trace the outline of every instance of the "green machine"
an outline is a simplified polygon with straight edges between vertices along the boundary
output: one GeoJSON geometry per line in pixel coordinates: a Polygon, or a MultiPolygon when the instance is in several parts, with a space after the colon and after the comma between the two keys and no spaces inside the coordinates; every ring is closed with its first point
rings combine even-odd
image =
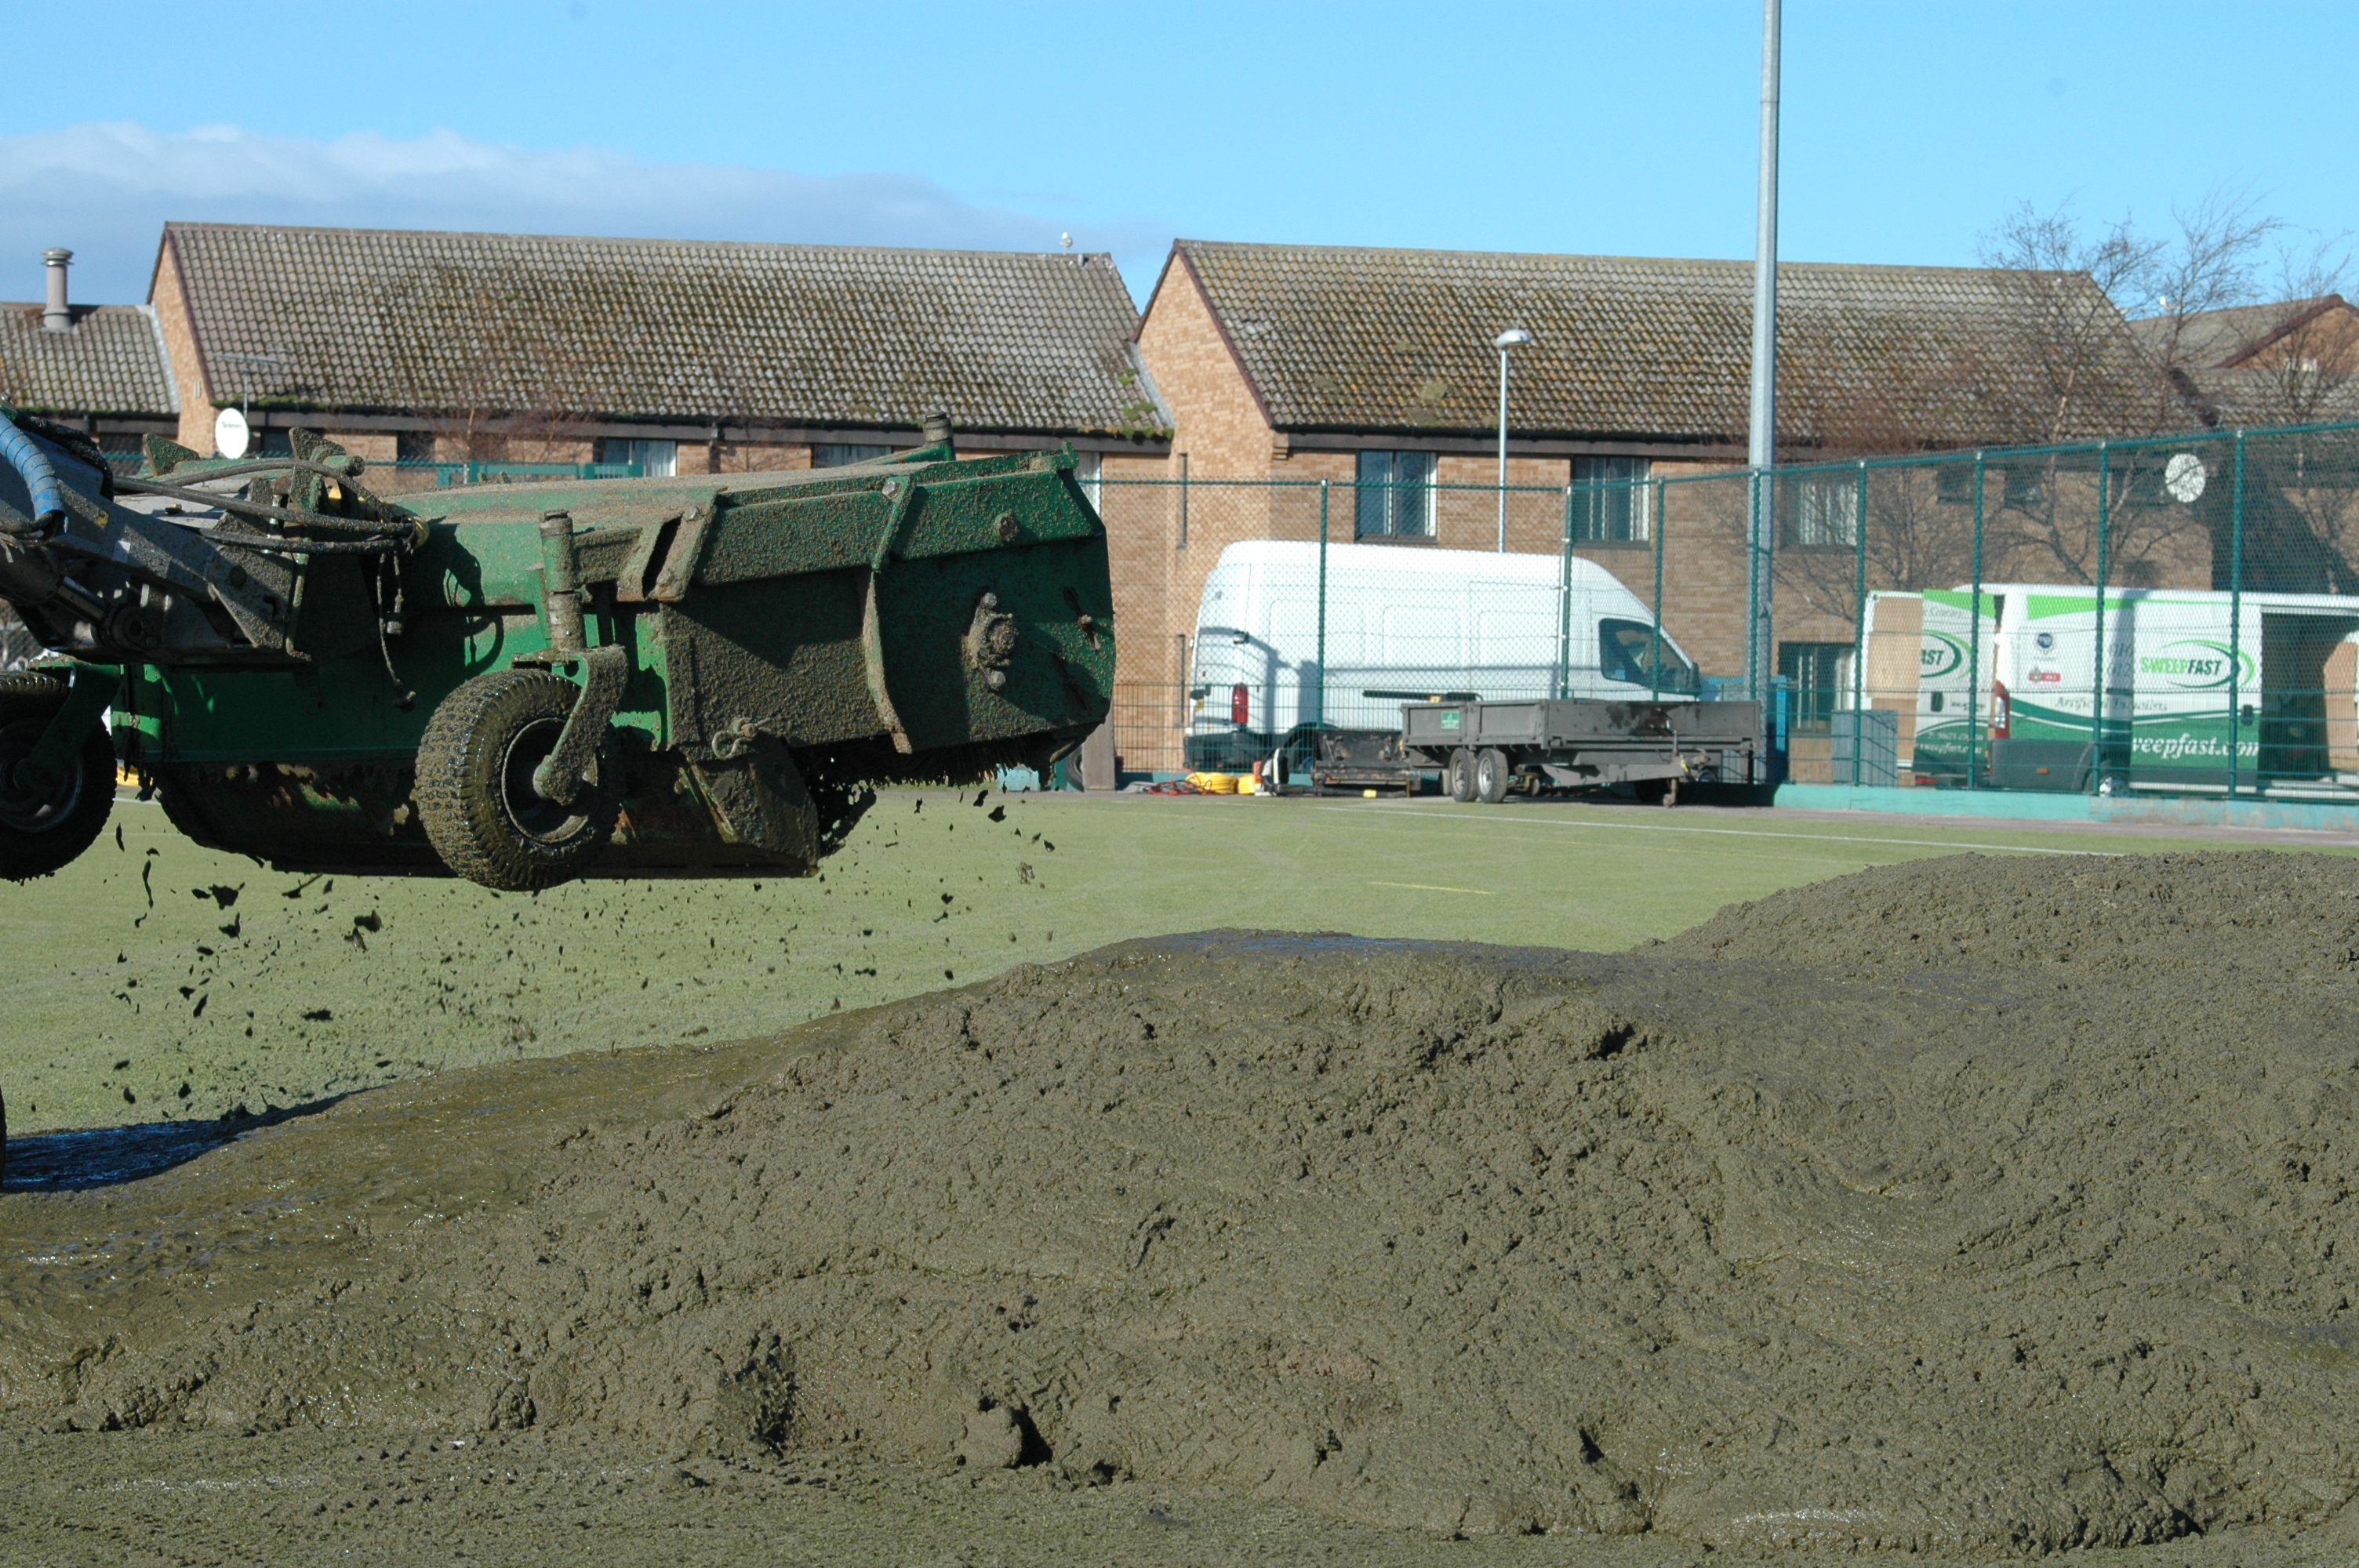
{"type": "Polygon", "coordinates": [[[54,657],[0,679],[0,877],[54,872],[95,840],[125,769],[190,838],[288,870],[462,876],[497,890],[538,890],[581,876],[801,874],[838,845],[883,782],[983,781],[1002,764],[1046,768],[1106,718],[1116,661],[1104,531],[1062,451],[958,460],[947,419],[929,421],[923,446],[880,460],[823,470],[461,487],[385,500],[361,485],[364,462],[321,437],[295,431],[289,455],[244,461],[212,460],[152,437],[138,475],[117,475],[81,434],[17,415],[0,422],[0,593],[54,657]]]}

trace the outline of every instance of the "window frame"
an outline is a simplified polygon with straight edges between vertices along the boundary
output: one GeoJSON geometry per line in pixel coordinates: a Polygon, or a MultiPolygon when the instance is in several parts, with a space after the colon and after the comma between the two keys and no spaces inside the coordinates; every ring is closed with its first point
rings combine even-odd
{"type": "Polygon", "coordinates": [[[1778,475],[1776,481],[1780,547],[1809,551],[1854,551],[1860,545],[1859,491],[1862,476],[1856,469],[1837,471],[1778,475]],[[1830,517],[1838,521],[1830,536],[1825,525],[1830,517]],[[1825,504],[1830,499],[1838,503],[1831,508],[1825,504]]]}
{"type": "Polygon", "coordinates": [[[810,449],[812,469],[824,469],[849,466],[890,456],[895,449],[890,444],[859,442],[813,443],[810,449]]]}
{"type": "Polygon", "coordinates": [[[1358,540],[1433,540],[1437,531],[1436,454],[1423,451],[1371,449],[1356,451],[1353,481],[1353,539],[1358,540]],[[1404,459],[1419,471],[1419,477],[1405,480],[1397,477],[1404,459]],[[1413,509],[1416,514],[1410,521],[1419,525],[1409,529],[1400,525],[1404,514],[1413,509]],[[1371,466],[1381,462],[1384,478],[1370,477],[1371,466]],[[1373,529],[1366,525],[1373,512],[1384,525],[1373,529]]]}
{"type": "Polygon", "coordinates": [[[641,477],[675,477],[678,473],[678,440],[636,438],[598,438],[592,445],[592,461],[602,465],[637,464],[641,477]],[[656,460],[658,448],[662,449],[659,460],[656,460]]]}
{"type": "Polygon", "coordinates": [[[1652,510],[1651,460],[1642,457],[1596,456],[1571,459],[1568,479],[1572,490],[1567,522],[1567,531],[1575,546],[1640,547],[1652,544],[1652,510]]]}

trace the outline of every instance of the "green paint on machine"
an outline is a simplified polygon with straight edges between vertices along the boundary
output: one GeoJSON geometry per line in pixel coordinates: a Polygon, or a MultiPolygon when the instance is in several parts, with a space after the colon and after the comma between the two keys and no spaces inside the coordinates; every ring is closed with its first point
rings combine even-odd
{"type": "MultiPolygon", "coordinates": [[[[1104,530],[1063,451],[961,460],[942,419],[919,449],[864,463],[810,472],[469,486],[386,503],[356,483],[365,466],[328,440],[299,431],[292,459],[223,463],[154,438],[139,475],[114,476],[71,430],[16,418],[70,493],[65,524],[31,543],[0,589],[56,656],[116,686],[112,730],[119,760],[154,785],[174,823],[198,841],[295,870],[469,874],[494,886],[537,887],[584,874],[807,872],[842,840],[880,782],[975,781],[1003,764],[1047,767],[1105,719],[1116,653],[1104,530]]],[[[37,833],[0,844],[0,872],[38,875],[82,847],[37,833]]]]}

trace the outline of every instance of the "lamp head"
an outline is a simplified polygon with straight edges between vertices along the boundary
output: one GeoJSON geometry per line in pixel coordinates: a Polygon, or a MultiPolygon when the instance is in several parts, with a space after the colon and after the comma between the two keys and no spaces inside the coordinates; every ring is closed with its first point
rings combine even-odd
{"type": "Polygon", "coordinates": [[[1534,335],[1528,330],[1520,327],[1513,327],[1500,333],[1495,341],[1495,346],[1503,351],[1512,347],[1528,345],[1534,341],[1534,335]]]}

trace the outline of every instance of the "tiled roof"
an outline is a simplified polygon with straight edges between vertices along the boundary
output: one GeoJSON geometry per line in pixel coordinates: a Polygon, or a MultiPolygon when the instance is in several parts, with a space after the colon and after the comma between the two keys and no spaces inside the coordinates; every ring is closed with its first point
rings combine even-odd
{"type": "Polygon", "coordinates": [[[1167,424],[1131,358],[1136,309],[1108,256],[182,223],[170,223],[164,243],[179,262],[212,395],[346,410],[569,414],[627,418],[736,418],[817,426],[913,427],[940,408],[962,429],[1129,432],[1167,424]]]}
{"type": "MultiPolygon", "coordinates": [[[[1753,265],[1745,262],[1246,244],[1180,240],[1174,263],[1192,267],[1277,428],[1299,431],[1479,432],[1495,425],[1496,334],[1513,324],[1530,329],[1537,341],[1513,351],[1512,427],[1527,436],[1743,443],[1748,415],[1753,265]]],[[[1881,429],[1913,442],[1961,445],[2039,438],[2040,375],[2023,342],[2035,319],[2060,303],[2093,320],[2110,386],[2151,386],[2117,314],[2085,275],[1789,263],[1779,265],[1780,442],[1871,447],[1881,429]]],[[[2071,434],[2111,433],[2149,394],[2086,399],[2071,434]]]]}
{"type": "Polygon", "coordinates": [[[2348,313],[2353,308],[2338,295],[2332,294],[2310,298],[2271,302],[2184,314],[2147,316],[2130,323],[2132,331],[2149,354],[2170,356],[2178,365],[2199,371],[2234,366],[2277,339],[2303,329],[2337,308],[2348,313]]]}
{"type": "Polygon", "coordinates": [[[177,395],[154,317],[147,308],[136,306],[74,306],[74,329],[61,333],[43,330],[41,304],[0,303],[0,404],[38,412],[164,416],[178,411],[177,395]]]}

